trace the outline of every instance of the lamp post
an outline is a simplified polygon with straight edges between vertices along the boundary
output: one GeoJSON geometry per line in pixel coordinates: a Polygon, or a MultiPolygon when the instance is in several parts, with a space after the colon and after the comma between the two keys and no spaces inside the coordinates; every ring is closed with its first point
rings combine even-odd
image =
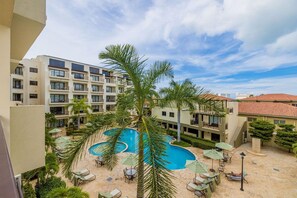
{"type": "Polygon", "coordinates": [[[240,190],[243,191],[244,191],[243,186],[243,178],[244,180],[243,175],[243,161],[245,156],[246,156],[244,152],[242,152],[240,153],[242,161],[242,165],[241,178],[241,186],[240,190]]]}

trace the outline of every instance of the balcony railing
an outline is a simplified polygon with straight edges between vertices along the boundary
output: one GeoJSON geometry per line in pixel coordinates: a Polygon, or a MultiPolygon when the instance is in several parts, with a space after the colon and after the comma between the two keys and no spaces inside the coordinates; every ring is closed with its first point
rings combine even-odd
{"type": "Polygon", "coordinates": [[[69,112],[67,111],[51,111],[51,113],[58,116],[61,115],[69,115],[69,112]]]}
{"type": "Polygon", "coordinates": [[[66,103],[70,102],[69,101],[69,99],[67,98],[59,100],[53,100],[49,99],[49,103],[52,104],[66,103]]]}
{"type": "Polygon", "coordinates": [[[215,123],[209,123],[203,122],[202,126],[207,128],[218,129],[219,129],[219,124],[215,123]]]}
{"type": "Polygon", "coordinates": [[[0,181],[1,197],[14,198],[21,198],[23,197],[21,189],[15,179],[11,162],[6,142],[1,122],[0,123],[0,160],[1,164],[0,169],[0,181]]]}
{"type": "Polygon", "coordinates": [[[84,77],[76,77],[73,75],[72,74],[72,79],[75,80],[79,80],[88,81],[88,76],[85,75],[84,77]]]}
{"type": "Polygon", "coordinates": [[[199,124],[198,120],[194,119],[192,119],[190,123],[192,124],[190,125],[198,125],[199,124]]]}
{"type": "Polygon", "coordinates": [[[13,89],[23,89],[23,85],[13,85],[13,89]]]}
{"type": "Polygon", "coordinates": [[[65,75],[57,75],[59,74],[55,75],[52,75],[50,71],[49,73],[49,77],[55,78],[68,79],[69,77],[69,73],[67,72],[65,72],[65,75]]]}
{"type": "Polygon", "coordinates": [[[76,92],[88,92],[88,88],[86,87],[82,88],[84,89],[77,89],[73,88],[73,91],[76,92]]]}
{"type": "Polygon", "coordinates": [[[116,100],[114,99],[106,99],[106,102],[116,102],[116,100]]]}
{"type": "Polygon", "coordinates": [[[54,91],[68,91],[69,89],[69,87],[65,85],[64,87],[56,87],[49,85],[49,90],[54,91]]]}
{"type": "Polygon", "coordinates": [[[93,113],[103,112],[104,111],[103,108],[101,109],[93,109],[93,113]]]}
{"type": "Polygon", "coordinates": [[[100,93],[104,93],[104,89],[92,89],[92,92],[100,93]]]}
{"type": "Polygon", "coordinates": [[[98,100],[92,99],[92,103],[100,103],[104,102],[104,99],[100,99],[98,100]]]}
{"type": "Polygon", "coordinates": [[[91,77],[91,82],[93,82],[104,83],[104,79],[103,78],[99,78],[98,80],[91,77]]]}

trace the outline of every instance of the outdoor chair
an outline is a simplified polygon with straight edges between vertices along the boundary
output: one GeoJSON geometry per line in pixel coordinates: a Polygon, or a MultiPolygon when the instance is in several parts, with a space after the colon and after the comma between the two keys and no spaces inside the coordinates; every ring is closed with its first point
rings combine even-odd
{"type": "Polygon", "coordinates": [[[186,187],[187,189],[188,190],[194,192],[195,195],[199,197],[203,197],[210,198],[212,193],[211,194],[210,185],[204,185],[206,184],[198,185],[197,185],[191,182],[189,182],[186,187]]]}
{"type": "Polygon", "coordinates": [[[113,198],[117,198],[121,197],[122,193],[119,189],[116,188],[110,192],[100,193],[98,194],[98,198],[107,198],[105,197],[111,198],[109,197],[113,198]]]}
{"type": "Polygon", "coordinates": [[[202,178],[199,176],[195,176],[197,177],[193,179],[193,182],[198,185],[203,183],[203,182],[206,180],[202,178]]]}
{"type": "Polygon", "coordinates": [[[80,169],[82,170],[72,172],[74,175],[79,176],[85,176],[90,174],[90,171],[89,170],[85,168],[86,169],[80,169]]]}

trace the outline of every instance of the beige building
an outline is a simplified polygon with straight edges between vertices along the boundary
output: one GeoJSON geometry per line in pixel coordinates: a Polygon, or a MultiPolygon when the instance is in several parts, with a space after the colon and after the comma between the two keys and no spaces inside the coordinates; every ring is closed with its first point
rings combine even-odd
{"type": "MultiPolygon", "coordinates": [[[[201,106],[197,106],[197,109],[193,112],[191,112],[186,108],[181,111],[181,130],[183,133],[197,137],[215,141],[221,141],[229,143],[233,145],[239,134],[241,132],[245,122],[245,118],[238,117],[238,103],[228,98],[220,96],[213,96],[213,102],[222,107],[224,116],[217,116],[214,111],[210,111],[201,106]]],[[[169,107],[161,108],[158,106],[152,109],[152,115],[156,117],[160,120],[164,127],[168,129],[177,130],[177,109],[169,107]]]]}
{"type": "MultiPolygon", "coordinates": [[[[65,106],[75,98],[80,99],[85,98],[87,103],[92,107],[92,113],[101,113],[115,110],[116,98],[118,93],[123,93],[125,89],[131,85],[131,83],[128,79],[127,76],[109,69],[92,65],[55,57],[43,55],[33,59],[24,59],[16,69],[11,79],[13,83],[11,96],[12,100],[16,100],[23,104],[40,104],[45,106],[45,112],[50,112],[56,115],[57,120],[56,127],[63,127],[68,124],[68,120],[71,115],[69,111],[65,106]]],[[[86,115],[81,113],[81,123],[86,123],[86,115]]]]}
{"type": "MultiPolygon", "coordinates": [[[[0,160],[1,164],[0,169],[0,181],[1,197],[20,197],[15,181],[14,176],[33,169],[40,167],[44,165],[44,107],[39,105],[33,106],[17,106],[17,102],[11,101],[11,75],[17,66],[29,49],[45,26],[46,19],[45,0],[6,0],[1,2],[0,11],[0,65],[1,69],[0,76],[0,89],[1,91],[0,100],[0,160]]],[[[16,81],[15,88],[18,89],[22,84],[16,81]]]]}

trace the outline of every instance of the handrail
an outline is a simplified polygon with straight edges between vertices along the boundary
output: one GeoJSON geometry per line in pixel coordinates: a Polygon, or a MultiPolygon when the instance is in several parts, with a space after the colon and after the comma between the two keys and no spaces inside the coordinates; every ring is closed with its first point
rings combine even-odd
{"type": "Polygon", "coordinates": [[[5,138],[4,133],[2,126],[2,124],[0,121],[0,181],[1,197],[18,198],[22,198],[23,196],[21,191],[17,186],[16,180],[15,179],[11,162],[5,138]]]}

